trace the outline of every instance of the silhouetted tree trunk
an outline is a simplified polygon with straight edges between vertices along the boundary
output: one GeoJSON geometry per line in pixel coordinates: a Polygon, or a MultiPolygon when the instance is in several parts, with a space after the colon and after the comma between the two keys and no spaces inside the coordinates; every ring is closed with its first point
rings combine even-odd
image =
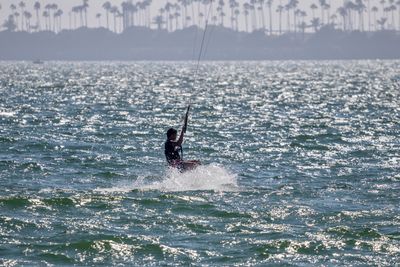
{"type": "Polygon", "coordinates": [[[80,15],[80,27],[83,27],[84,24],[83,11],[81,8],[79,13],[80,15]]]}
{"type": "Polygon", "coordinates": [[[287,30],[290,34],[291,30],[291,27],[290,20],[291,22],[290,17],[290,8],[288,7],[286,11],[287,11],[287,30]]]}
{"type": "Polygon", "coordinates": [[[19,6],[21,10],[20,16],[21,18],[21,31],[25,30],[24,29],[24,13],[25,3],[21,1],[19,5],[19,6]]]}
{"type": "Polygon", "coordinates": [[[272,22],[273,24],[272,11],[272,2],[268,4],[269,12],[269,27],[270,35],[274,34],[273,33],[273,26],[272,22]]]}
{"type": "Polygon", "coordinates": [[[117,14],[115,13],[113,14],[114,18],[114,32],[117,33],[117,14]]]}
{"type": "Polygon", "coordinates": [[[109,30],[110,29],[109,24],[109,12],[107,9],[106,13],[106,17],[107,29],[109,30]]]}
{"type": "Polygon", "coordinates": [[[260,1],[259,4],[260,2],[260,8],[261,18],[261,22],[263,31],[265,31],[266,27],[265,22],[264,5],[264,1],[260,1]]]}
{"type": "Polygon", "coordinates": [[[249,29],[248,24],[248,11],[246,10],[245,12],[247,13],[243,16],[245,16],[245,26],[246,32],[249,32],[248,27],[249,29]]]}
{"type": "Polygon", "coordinates": [[[73,29],[72,28],[72,16],[71,12],[68,13],[69,19],[69,30],[73,29]]]}
{"type": "Polygon", "coordinates": [[[367,6],[368,12],[367,10],[368,14],[368,31],[371,32],[371,11],[370,4],[370,0],[367,0],[367,6]]]}
{"type": "Polygon", "coordinates": [[[35,8],[36,14],[36,26],[38,27],[37,30],[40,30],[41,28],[40,22],[40,18],[39,14],[40,8],[35,8]]]}
{"type": "Polygon", "coordinates": [[[282,32],[282,10],[280,10],[279,13],[279,33],[281,36],[282,32]]]}
{"type": "Polygon", "coordinates": [[[400,32],[400,1],[398,1],[397,3],[398,9],[397,7],[398,11],[398,29],[400,32]]]}

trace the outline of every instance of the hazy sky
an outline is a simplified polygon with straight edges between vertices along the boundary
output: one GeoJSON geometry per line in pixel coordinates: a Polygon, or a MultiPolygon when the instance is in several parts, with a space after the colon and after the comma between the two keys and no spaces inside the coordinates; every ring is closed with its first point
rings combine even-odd
{"type": "MultiPolygon", "coordinates": [[[[43,6],[48,3],[55,3],[59,5],[64,11],[64,15],[63,20],[64,25],[68,25],[68,13],[73,6],[81,4],[83,2],[80,0],[39,0],[43,6]]],[[[101,7],[106,0],[89,0],[90,11],[89,16],[89,27],[93,27],[97,26],[97,22],[95,18],[96,13],[104,13],[104,11],[101,7]]],[[[0,0],[2,7],[0,11],[0,22],[2,23],[6,17],[7,14],[9,14],[9,7],[11,3],[17,4],[21,0],[0,0]]],[[[317,3],[319,0],[299,0],[299,7],[307,12],[311,18],[311,12],[309,6],[313,3],[317,3]]],[[[157,12],[160,7],[165,5],[168,0],[157,0],[153,0],[153,5],[152,16],[156,15],[157,12]]],[[[344,0],[329,0],[334,11],[338,6],[342,4],[344,0]]],[[[274,0],[274,11],[279,3],[286,4],[289,0],[274,0]]],[[[24,0],[28,7],[32,7],[36,0],[24,0]]],[[[114,5],[120,6],[122,0],[109,0],[114,5]]],[[[238,0],[242,6],[245,0],[238,0]]],[[[228,17],[224,20],[228,23],[230,19],[228,17]]],[[[243,30],[244,25],[243,21],[240,23],[243,30]]],[[[371,2],[379,2],[379,0],[371,0],[371,2]]],[[[225,0],[227,9],[228,7],[227,0],[225,0]]],[[[169,0],[170,2],[176,2],[176,0],[169,0]]],[[[274,19],[276,24],[277,19],[276,16],[274,19]]],[[[229,14],[228,8],[226,13],[229,14]]],[[[214,0],[215,3],[219,0],[214,0]]],[[[133,2],[138,2],[134,0],[133,2]]]]}

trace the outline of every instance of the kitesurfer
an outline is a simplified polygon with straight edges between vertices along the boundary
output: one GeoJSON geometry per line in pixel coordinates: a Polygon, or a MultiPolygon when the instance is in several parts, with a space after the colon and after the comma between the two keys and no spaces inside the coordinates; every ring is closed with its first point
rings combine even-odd
{"type": "Polygon", "coordinates": [[[183,160],[182,155],[182,146],[187,127],[189,114],[190,106],[189,106],[186,113],[184,124],[180,133],[179,139],[177,139],[177,130],[171,127],[167,132],[167,140],[165,143],[165,154],[168,165],[173,168],[176,168],[182,171],[192,170],[201,165],[200,161],[194,160],[187,161],[183,160]]]}

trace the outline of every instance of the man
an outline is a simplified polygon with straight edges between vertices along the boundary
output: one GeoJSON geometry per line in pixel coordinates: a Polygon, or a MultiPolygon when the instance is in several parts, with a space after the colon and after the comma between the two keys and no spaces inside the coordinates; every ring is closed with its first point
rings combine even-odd
{"type": "Polygon", "coordinates": [[[181,131],[179,139],[176,142],[177,136],[177,130],[170,128],[167,132],[167,140],[165,143],[165,153],[166,159],[170,167],[176,168],[182,171],[192,170],[202,164],[198,161],[193,160],[191,161],[184,161],[179,153],[182,152],[182,146],[184,135],[186,132],[188,120],[190,106],[189,106],[186,113],[184,125],[181,131]]]}

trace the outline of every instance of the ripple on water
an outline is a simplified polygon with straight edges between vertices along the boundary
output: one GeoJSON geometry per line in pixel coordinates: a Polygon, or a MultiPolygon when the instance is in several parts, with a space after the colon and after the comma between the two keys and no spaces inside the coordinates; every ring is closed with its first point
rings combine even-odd
{"type": "Polygon", "coordinates": [[[226,266],[301,265],[370,265],[393,266],[400,261],[399,212],[399,111],[399,61],[288,62],[209,62],[201,64],[196,89],[191,89],[194,64],[187,62],[144,62],[126,63],[86,62],[50,62],[40,66],[19,62],[0,62],[0,183],[0,265],[10,266],[47,264],[60,265],[173,265],[226,266]],[[182,174],[166,170],[162,147],[166,129],[179,126],[187,102],[192,102],[193,109],[184,150],[185,159],[201,159],[205,164],[195,171],[182,174]]]}

